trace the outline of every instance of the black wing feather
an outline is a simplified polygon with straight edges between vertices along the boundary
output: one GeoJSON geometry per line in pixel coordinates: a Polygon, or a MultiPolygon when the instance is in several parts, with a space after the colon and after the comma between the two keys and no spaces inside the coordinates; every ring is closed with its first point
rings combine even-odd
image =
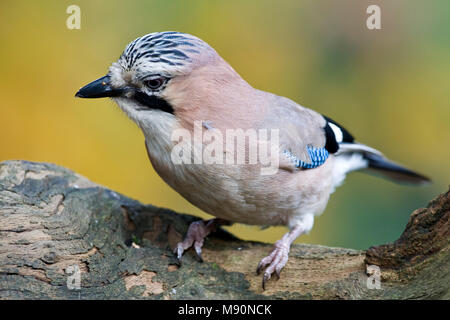
{"type": "Polygon", "coordinates": [[[325,118],[326,122],[324,129],[326,137],[326,142],[325,147],[328,152],[332,153],[336,153],[339,149],[339,143],[336,138],[335,134],[329,123],[331,123],[338,127],[341,130],[343,138],[342,142],[351,143],[355,142],[354,141],[354,137],[342,126],[330,118],[323,115],[321,115],[325,118]]]}

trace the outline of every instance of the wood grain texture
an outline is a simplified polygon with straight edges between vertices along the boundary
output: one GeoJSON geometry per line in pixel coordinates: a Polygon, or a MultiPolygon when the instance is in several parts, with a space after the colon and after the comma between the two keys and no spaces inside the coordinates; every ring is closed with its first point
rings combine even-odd
{"type": "Polygon", "coordinates": [[[198,218],[143,204],[93,183],[69,170],[52,164],[21,161],[0,162],[0,299],[413,299],[450,299],[450,264],[449,241],[450,192],[440,195],[425,208],[414,211],[400,239],[393,243],[370,248],[366,251],[310,245],[293,244],[288,263],[279,280],[268,281],[266,292],[261,289],[261,277],[255,274],[256,263],[270,251],[271,245],[240,240],[221,229],[206,240],[203,255],[205,263],[198,263],[190,250],[186,253],[181,267],[177,266],[171,250],[185,233],[189,224],[198,218]],[[367,264],[381,267],[381,290],[367,288],[367,264]],[[68,267],[77,265],[81,275],[81,288],[72,290],[67,287],[68,267]]]}

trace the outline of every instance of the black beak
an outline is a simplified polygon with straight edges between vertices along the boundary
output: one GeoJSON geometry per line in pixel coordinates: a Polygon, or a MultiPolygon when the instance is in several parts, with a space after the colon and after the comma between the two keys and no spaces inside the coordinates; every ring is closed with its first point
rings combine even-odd
{"type": "Polygon", "coordinates": [[[110,81],[109,74],[92,82],[83,87],[77,92],[75,96],[81,98],[92,98],[113,97],[120,96],[124,89],[115,89],[110,86],[110,81]]]}

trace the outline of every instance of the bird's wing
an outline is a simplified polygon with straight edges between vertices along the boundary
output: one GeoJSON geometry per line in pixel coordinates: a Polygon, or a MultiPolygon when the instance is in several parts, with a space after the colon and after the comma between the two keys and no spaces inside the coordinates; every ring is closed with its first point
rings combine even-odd
{"type": "Polygon", "coordinates": [[[280,168],[290,170],[297,168],[309,169],[321,166],[331,153],[341,160],[345,172],[363,169],[386,177],[400,183],[408,183],[419,184],[431,182],[428,178],[389,160],[382,153],[375,149],[355,141],[353,136],[342,126],[335,121],[312,110],[303,107],[288,99],[275,96],[274,101],[267,112],[265,121],[272,127],[276,127],[278,122],[280,141],[280,151],[288,161],[280,161],[280,168]],[[352,163],[352,156],[358,156],[360,161],[352,163]]]}
{"type": "MultiPolygon", "coordinates": [[[[267,111],[264,123],[267,127],[279,129],[279,139],[280,151],[283,157],[287,159],[291,166],[299,168],[309,169],[317,167],[323,164],[330,154],[338,152],[341,143],[353,143],[353,136],[344,128],[336,122],[312,110],[305,108],[286,98],[274,96],[267,111]]],[[[281,166],[287,163],[282,161],[281,166]]]]}

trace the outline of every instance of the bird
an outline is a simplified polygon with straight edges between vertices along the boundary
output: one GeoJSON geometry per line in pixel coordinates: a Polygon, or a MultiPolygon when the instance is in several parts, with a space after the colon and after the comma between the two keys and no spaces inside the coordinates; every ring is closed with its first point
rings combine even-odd
{"type": "Polygon", "coordinates": [[[255,273],[262,274],[262,289],[273,275],[279,276],[288,260],[291,245],[299,236],[307,233],[312,229],[315,217],[324,211],[331,194],[342,184],[347,174],[354,171],[372,172],[399,183],[422,184],[429,183],[430,179],[388,159],[381,152],[358,141],[339,123],[311,109],[304,107],[290,99],[254,88],[239,75],[210,45],[196,36],[176,31],[153,32],[138,38],[128,44],[116,62],[112,63],[106,75],[82,87],[75,96],[81,98],[111,98],[119,107],[143,132],[148,156],[153,168],[163,180],[189,202],[216,218],[196,221],[189,225],[186,237],[174,247],[174,253],[180,262],[185,251],[192,247],[197,258],[203,262],[202,249],[205,238],[219,227],[238,223],[263,226],[285,226],[289,231],[274,244],[273,250],[258,263],[255,273]],[[244,161],[227,163],[207,163],[196,162],[195,150],[205,150],[205,140],[196,146],[188,137],[182,138],[195,152],[185,154],[185,164],[174,161],[174,150],[181,142],[173,137],[178,133],[193,134],[196,129],[217,137],[217,156],[228,156],[235,161],[239,152],[260,149],[264,146],[272,151],[270,160],[275,157],[275,170],[269,174],[262,174],[263,163],[250,163],[248,155],[243,156],[244,161]],[[248,130],[273,132],[274,140],[257,136],[242,148],[233,149],[223,143],[228,130],[248,130]]]}

